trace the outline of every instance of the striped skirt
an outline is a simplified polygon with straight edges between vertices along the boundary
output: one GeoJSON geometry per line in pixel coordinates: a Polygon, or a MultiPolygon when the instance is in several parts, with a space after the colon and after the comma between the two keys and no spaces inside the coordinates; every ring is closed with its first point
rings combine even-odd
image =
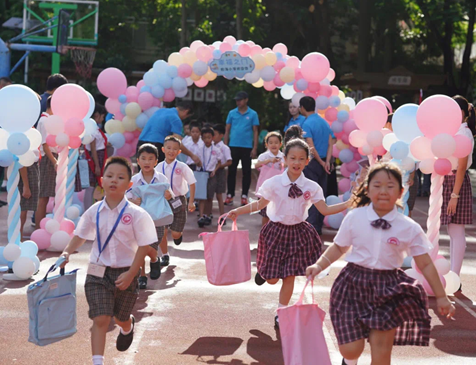
{"type": "Polygon", "coordinates": [[[440,220],[442,225],[457,224],[469,225],[473,223],[472,202],[473,204],[472,190],[470,178],[468,172],[465,173],[464,179],[459,193],[460,197],[459,197],[456,209],[456,213],[453,215],[447,215],[447,209],[455,183],[456,175],[455,176],[456,171],[453,171],[454,175],[445,176],[443,186],[443,201],[440,220]]]}

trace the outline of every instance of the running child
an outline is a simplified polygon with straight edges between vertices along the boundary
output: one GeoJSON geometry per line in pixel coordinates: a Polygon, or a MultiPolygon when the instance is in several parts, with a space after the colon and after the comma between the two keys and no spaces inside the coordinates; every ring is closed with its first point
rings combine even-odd
{"type": "Polygon", "coordinates": [[[147,212],[138,206],[129,202],[125,195],[127,190],[131,185],[132,168],[129,162],[121,157],[111,157],[106,163],[103,180],[103,186],[105,193],[105,199],[95,204],[83,214],[70,242],[61,255],[69,262],[70,255],[74,252],[88,240],[93,241],[85,287],[86,298],[89,306],[89,318],[93,320],[91,332],[92,359],[94,365],[104,365],[104,352],[106,344],[106,336],[112,316],[120,329],[116,342],[117,351],[126,351],[130,346],[133,340],[135,321],[132,311],[138,296],[138,281],[139,271],[150,245],[158,241],[153,220],[147,212]]]}
{"type": "MultiPolygon", "coordinates": [[[[156,146],[147,143],[140,146],[138,150],[138,155],[137,162],[140,167],[140,172],[133,176],[131,180],[133,184],[131,188],[127,191],[126,197],[133,203],[140,206],[141,204],[141,198],[134,196],[132,189],[136,186],[158,183],[169,183],[167,177],[161,173],[155,170],[155,168],[158,163],[158,151],[156,146]]],[[[161,266],[158,257],[158,247],[164,235],[165,230],[165,226],[156,226],[156,230],[158,239],[156,243],[151,244],[146,255],[150,257],[150,277],[153,281],[159,279],[161,274],[161,266]]],[[[141,267],[141,273],[139,279],[139,289],[146,289],[147,285],[147,278],[145,270],[145,260],[141,267]]],[[[171,200],[172,196],[169,190],[166,190],[164,194],[165,200],[171,200]]]]}
{"type": "MultiPolygon", "coordinates": [[[[304,168],[309,162],[310,151],[306,142],[300,138],[293,138],[286,144],[284,154],[288,168],[283,174],[272,177],[263,183],[258,192],[260,200],[230,211],[227,216],[234,220],[240,215],[260,210],[268,205],[267,213],[271,221],[261,229],[258,243],[257,262],[258,272],[255,277],[256,284],[261,285],[265,283],[275,284],[282,278],[282,285],[279,297],[279,307],[284,307],[288,305],[293,293],[295,277],[305,275],[307,266],[321,256],[322,242],[315,228],[306,221],[309,209],[312,204],[324,215],[336,214],[348,208],[347,202],[327,207],[322,189],[317,183],[306,178],[303,173],[304,168]]],[[[279,328],[279,321],[276,315],[275,320],[275,326],[279,328]]]]}
{"type": "Polygon", "coordinates": [[[435,294],[439,313],[449,317],[453,316],[455,309],[447,297],[429,253],[431,244],[420,226],[413,220],[398,212],[397,207],[403,192],[402,175],[397,166],[387,163],[381,163],[371,167],[365,180],[354,195],[353,202],[355,209],[347,214],[332,244],[316,263],[306,270],[306,275],[314,277],[337,260],[352,247],[352,251],[346,256],[347,265],[340,273],[332,287],[330,301],[330,314],[338,342],[340,351],[344,358],[343,364],[354,365],[364,350],[365,338],[369,341],[371,348],[372,364],[390,364],[393,345],[407,345],[428,346],[430,335],[430,316],[428,312],[428,299],[423,286],[400,269],[405,253],[412,256],[435,294]]]}
{"type": "MultiPolygon", "coordinates": [[[[224,144],[223,140],[225,132],[225,126],[221,124],[217,124],[213,127],[214,131],[213,142],[216,147],[220,148],[221,154],[221,165],[216,174],[217,181],[216,196],[219,208],[220,216],[224,214],[224,205],[223,194],[226,193],[227,183],[226,177],[227,179],[225,168],[232,164],[231,150],[228,146],[224,144]]],[[[208,209],[211,213],[212,206],[208,207],[208,209]]],[[[226,219],[223,219],[223,224],[226,225],[226,219]]],[[[218,222],[219,225],[222,222],[218,222]]]]}
{"type": "MultiPolygon", "coordinates": [[[[161,162],[157,165],[156,170],[166,176],[170,184],[173,196],[169,203],[174,214],[174,220],[172,224],[168,226],[171,231],[172,237],[176,245],[180,245],[182,241],[182,235],[187,219],[187,211],[192,212],[196,209],[193,203],[195,195],[195,186],[196,180],[192,170],[184,163],[175,159],[181,152],[180,148],[181,142],[176,136],[167,136],[164,141],[164,145],[162,149],[165,155],[165,160],[161,162]],[[190,190],[190,197],[187,205],[186,193],[190,190]]],[[[160,243],[160,248],[162,253],[161,266],[168,266],[170,262],[170,256],[168,252],[167,232],[167,226],[164,231],[164,235],[160,243]]]]}

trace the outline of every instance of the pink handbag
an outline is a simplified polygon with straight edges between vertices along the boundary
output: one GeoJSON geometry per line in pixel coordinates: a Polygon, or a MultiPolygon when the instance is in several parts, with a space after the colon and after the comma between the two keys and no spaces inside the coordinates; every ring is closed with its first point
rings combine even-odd
{"type": "Polygon", "coordinates": [[[323,365],[331,365],[330,358],[323,331],[323,321],[325,317],[325,312],[321,309],[315,301],[313,291],[312,294],[312,304],[303,304],[303,300],[306,288],[310,281],[313,287],[312,279],[308,279],[306,283],[299,299],[294,305],[278,309],[279,323],[283,355],[285,365],[306,365],[310,364],[323,365]]]}
{"type": "MultiPolygon", "coordinates": [[[[222,232],[222,224],[219,225],[217,233],[203,233],[198,236],[203,238],[204,246],[204,254],[208,281],[212,284],[217,286],[226,285],[231,285],[249,281],[251,278],[251,260],[249,234],[247,230],[243,231],[239,231],[237,227],[236,221],[233,220],[232,231],[222,232]]],[[[219,222],[222,217],[226,218],[226,214],[220,217],[219,222]]]]}
{"type": "Polygon", "coordinates": [[[284,166],[282,163],[282,168],[279,170],[273,167],[269,167],[265,165],[260,168],[260,172],[256,186],[255,193],[256,194],[263,183],[267,180],[277,175],[283,174],[284,170],[284,166]]]}

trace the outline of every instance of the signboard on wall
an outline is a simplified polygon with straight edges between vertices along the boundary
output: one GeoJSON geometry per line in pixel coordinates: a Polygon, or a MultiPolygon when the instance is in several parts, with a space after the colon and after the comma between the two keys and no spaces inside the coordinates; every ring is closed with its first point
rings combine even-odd
{"type": "Polygon", "coordinates": [[[227,51],[222,54],[220,58],[215,60],[211,61],[209,65],[212,72],[213,72],[220,76],[223,76],[228,79],[231,79],[235,77],[242,78],[248,73],[252,72],[255,67],[254,61],[249,57],[244,57],[240,56],[237,52],[231,51],[227,51]]]}

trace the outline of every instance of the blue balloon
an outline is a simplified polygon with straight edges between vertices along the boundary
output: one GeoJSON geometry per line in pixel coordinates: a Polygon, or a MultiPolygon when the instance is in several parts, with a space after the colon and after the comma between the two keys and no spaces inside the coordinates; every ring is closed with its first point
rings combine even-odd
{"type": "Polygon", "coordinates": [[[21,252],[21,256],[25,257],[29,257],[32,258],[36,256],[38,252],[38,247],[36,243],[33,241],[30,240],[20,243],[21,252]]]}
{"type": "Polygon", "coordinates": [[[45,216],[48,218],[54,218],[54,214],[50,213],[45,216]]]}
{"type": "Polygon", "coordinates": [[[168,89],[172,87],[172,78],[167,75],[163,75],[165,74],[161,75],[160,75],[158,79],[158,84],[164,88],[164,89],[168,89]]]}
{"type": "Polygon", "coordinates": [[[120,111],[122,115],[126,115],[126,108],[128,104],[129,103],[123,103],[122,105],[121,103],[120,110],[120,111]]]}
{"type": "Polygon", "coordinates": [[[163,87],[159,85],[156,85],[151,88],[151,94],[156,98],[160,98],[164,96],[165,91],[163,87]]]}
{"type": "Polygon", "coordinates": [[[123,94],[118,97],[118,101],[121,103],[123,103],[127,102],[127,96],[123,94]]]}
{"type": "Polygon", "coordinates": [[[344,217],[343,213],[337,213],[339,214],[330,215],[328,218],[328,222],[331,228],[335,229],[339,229],[340,226],[344,218],[344,217]]]}
{"type": "Polygon", "coordinates": [[[158,75],[166,73],[169,66],[168,67],[168,63],[163,60],[157,60],[153,65],[153,69],[158,75]]]}
{"type": "Polygon", "coordinates": [[[26,153],[30,148],[30,142],[27,136],[23,133],[11,133],[7,141],[7,146],[10,152],[15,155],[20,156],[26,153]]]}
{"type": "Polygon", "coordinates": [[[221,57],[222,53],[219,49],[217,49],[213,51],[212,54],[214,59],[219,59],[221,57]]]}
{"type": "MultiPolygon", "coordinates": [[[[396,141],[390,148],[390,153],[394,159],[402,160],[409,155],[409,148],[408,144],[402,141],[396,141]]],[[[393,121],[392,119],[392,123],[393,125],[393,121]]]]}
{"type": "Polygon", "coordinates": [[[5,149],[4,150],[0,150],[0,166],[5,167],[7,167],[11,165],[14,161],[14,157],[12,153],[9,150],[5,149]]]}
{"type": "Polygon", "coordinates": [[[343,128],[343,123],[342,123],[339,121],[334,121],[331,126],[331,128],[334,133],[338,133],[342,132],[343,128]]]}
{"type": "Polygon", "coordinates": [[[326,199],[326,204],[329,205],[333,205],[338,204],[342,202],[338,196],[333,195],[329,195],[326,199]]]}
{"type": "Polygon", "coordinates": [[[351,192],[349,191],[345,192],[343,195],[343,199],[344,201],[348,201],[349,200],[351,196],[351,192]]]}
{"type": "Polygon", "coordinates": [[[354,157],[354,153],[349,149],[344,149],[339,152],[339,159],[344,163],[348,163],[352,161],[354,157]]]}
{"type": "Polygon", "coordinates": [[[177,77],[173,79],[172,86],[173,90],[178,92],[183,91],[187,88],[187,84],[186,80],[180,77],[177,77]]]}
{"type": "Polygon", "coordinates": [[[346,122],[349,118],[349,113],[345,110],[340,110],[337,115],[337,120],[341,122],[346,122]]]}
{"type": "Polygon", "coordinates": [[[316,98],[316,108],[320,110],[324,110],[328,108],[329,106],[329,98],[325,96],[321,95],[316,98]]]}
{"type": "Polygon", "coordinates": [[[308,81],[304,79],[300,79],[296,81],[296,88],[302,91],[305,91],[307,89],[308,85],[308,81]]]}
{"type": "Polygon", "coordinates": [[[81,216],[83,214],[84,210],[82,204],[74,204],[74,206],[78,208],[80,215],[81,216]]]}
{"type": "Polygon", "coordinates": [[[201,76],[205,75],[207,73],[208,69],[208,65],[204,61],[198,60],[193,64],[193,70],[196,75],[201,76]]]}
{"type": "Polygon", "coordinates": [[[113,133],[109,138],[108,140],[114,148],[119,149],[123,147],[125,145],[126,141],[124,135],[121,133],[113,133]]]}
{"type": "Polygon", "coordinates": [[[143,129],[144,128],[146,124],[149,119],[149,118],[145,113],[141,113],[136,119],[136,124],[139,129],[143,129]]]}
{"type": "Polygon", "coordinates": [[[32,257],[30,257],[33,261],[35,265],[35,271],[38,271],[40,267],[40,261],[38,257],[36,256],[32,257]]]}
{"type": "Polygon", "coordinates": [[[274,53],[276,54],[277,60],[282,60],[283,56],[282,53],[278,52],[274,53]]]}
{"type": "Polygon", "coordinates": [[[169,77],[174,78],[178,76],[178,68],[176,66],[172,65],[171,65],[167,67],[167,71],[166,72],[169,77]]]}
{"type": "Polygon", "coordinates": [[[418,108],[418,105],[414,104],[405,104],[397,109],[394,113],[392,121],[392,128],[395,135],[397,136],[399,140],[407,143],[411,143],[415,138],[419,136],[423,136],[423,134],[419,128],[417,122],[416,116],[418,108]]]}
{"type": "Polygon", "coordinates": [[[141,87],[140,92],[141,93],[145,92],[149,92],[150,94],[151,90],[151,87],[150,87],[146,85],[146,86],[141,87]]]}
{"type": "Polygon", "coordinates": [[[329,102],[330,106],[334,107],[334,108],[339,106],[341,103],[341,101],[339,97],[335,95],[334,95],[330,97],[329,98],[329,102]]]}
{"type": "MultiPolygon", "coordinates": [[[[156,85],[159,81],[160,77],[158,73],[153,71],[149,71],[144,74],[143,79],[146,85],[151,86],[152,86],[156,85]]],[[[162,75],[160,76],[164,76],[166,75],[162,75]]]]}

